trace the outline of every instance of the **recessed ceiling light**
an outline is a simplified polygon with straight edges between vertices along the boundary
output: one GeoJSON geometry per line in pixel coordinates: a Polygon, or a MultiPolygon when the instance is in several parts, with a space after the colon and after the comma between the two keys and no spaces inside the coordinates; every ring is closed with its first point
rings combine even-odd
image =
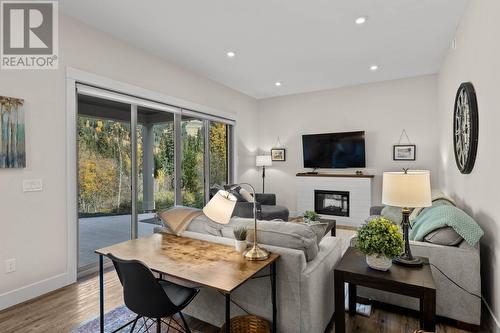
{"type": "Polygon", "coordinates": [[[366,16],[363,16],[356,18],[355,23],[359,25],[361,25],[365,23],[366,23],[367,19],[367,17],[366,16]]]}
{"type": "Polygon", "coordinates": [[[370,70],[373,71],[379,70],[377,69],[380,68],[376,65],[372,65],[371,67],[370,65],[370,70]]]}
{"type": "Polygon", "coordinates": [[[236,55],[236,53],[232,51],[228,51],[226,54],[228,58],[234,58],[236,55]]]}
{"type": "Polygon", "coordinates": [[[283,84],[281,82],[277,81],[276,83],[275,81],[275,86],[278,87],[279,87],[283,84]]]}

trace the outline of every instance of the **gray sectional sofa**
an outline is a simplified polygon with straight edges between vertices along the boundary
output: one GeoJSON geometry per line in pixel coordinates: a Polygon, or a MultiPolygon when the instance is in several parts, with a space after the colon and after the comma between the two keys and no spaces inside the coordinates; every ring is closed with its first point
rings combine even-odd
{"type": "MultiPolygon", "coordinates": [[[[481,310],[481,298],[480,255],[478,243],[474,248],[463,241],[457,246],[447,246],[417,241],[409,241],[413,255],[429,258],[436,287],[437,315],[455,320],[459,322],[476,326],[480,326],[481,310]]],[[[418,300],[408,297],[381,291],[358,287],[358,295],[379,301],[415,310],[419,310],[418,300]]],[[[372,207],[371,215],[380,215],[383,207],[372,207]]]]}
{"type": "MultiPolygon", "coordinates": [[[[258,221],[258,229],[259,243],[272,252],[281,254],[277,266],[277,303],[278,333],[323,333],[334,313],[334,269],[342,255],[342,240],[328,235],[319,240],[316,233],[302,224],[288,222],[258,221]]],[[[270,277],[263,277],[248,281],[232,294],[233,304],[231,308],[231,316],[246,314],[240,307],[251,313],[272,320],[270,277]]],[[[246,225],[250,227],[253,223],[253,219],[232,218],[229,225],[223,226],[209,221],[202,215],[192,221],[182,236],[230,245],[234,244],[232,229],[235,225],[246,225]]],[[[203,287],[199,294],[185,310],[188,314],[219,327],[224,323],[224,297],[217,291],[203,287]]],[[[155,232],[167,232],[162,228],[157,228],[155,232]]]]}

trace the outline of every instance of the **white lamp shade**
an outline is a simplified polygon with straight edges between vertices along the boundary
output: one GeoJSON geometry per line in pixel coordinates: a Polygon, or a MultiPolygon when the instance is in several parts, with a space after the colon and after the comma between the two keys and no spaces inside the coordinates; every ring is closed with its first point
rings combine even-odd
{"type": "Polygon", "coordinates": [[[256,166],[260,167],[263,166],[272,166],[272,162],[271,155],[260,155],[256,156],[256,166]]]}
{"type": "Polygon", "coordinates": [[[223,190],[219,190],[205,206],[203,209],[203,213],[210,219],[218,223],[223,224],[228,224],[231,218],[237,199],[235,196],[228,192],[223,190]]]}
{"type": "Polygon", "coordinates": [[[430,171],[408,171],[407,173],[401,172],[383,172],[383,184],[382,203],[386,205],[392,206],[409,208],[428,207],[432,204],[431,196],[430,175],[430,171]]]}

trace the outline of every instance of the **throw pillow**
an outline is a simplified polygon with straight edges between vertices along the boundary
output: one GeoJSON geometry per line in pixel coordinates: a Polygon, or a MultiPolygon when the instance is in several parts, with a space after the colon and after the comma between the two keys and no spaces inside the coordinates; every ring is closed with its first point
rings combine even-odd
{"type": "Polygon", "coordinates": [[[319,244],[323,238],[325,236],[330,232],[334,225],[333,221],[332,223],[328,222],[324,223],[323,222],[320,222],[316,223],[310,223],[305,225],[307,225],[315,232],[317,240],[317,244],[319,245],[319,244]]]}
{"type": "Polygon", "coordinates": [[[430,243],[447,246],[456,246],[460,244],[463,240],[463,239],[453,228],[449,227],[445,227],[433,231],[428,234],[424,237],[424,241],[430,243]]]}
{"type": "Polygon", "coordinates": [[[238,203],[239,202],[247,202],[247,201],[240,193],[241,187],[239,186],[229,191],[232,194],[236,197],[238,203]]]}
{"type": "Polygon", "coordinates": [[[245,189],[240,187],[239,194],[248,202],[254,202],[254,199],[250,192],[245,189]]]}

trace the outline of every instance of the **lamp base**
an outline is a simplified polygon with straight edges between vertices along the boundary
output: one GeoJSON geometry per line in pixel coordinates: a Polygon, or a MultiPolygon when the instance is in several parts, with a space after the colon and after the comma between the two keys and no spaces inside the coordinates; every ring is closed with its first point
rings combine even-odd
{"type": "Polygon", "coordinates": [[[254,244],[251,249],[247,251],[244,255],[245,259],[250,260],[265,260],[269,257],[269,253],[265,250],[261,248],[256,244],[254,244]]]}
{"type": "Polygon", "coordinates": [[[401,256],[393,259],[393,263],[398,265],[410,267],[422,267],[423,265],[423,261],[421,258],[417,257],[409,258],[404,255],[401,256]]]}

